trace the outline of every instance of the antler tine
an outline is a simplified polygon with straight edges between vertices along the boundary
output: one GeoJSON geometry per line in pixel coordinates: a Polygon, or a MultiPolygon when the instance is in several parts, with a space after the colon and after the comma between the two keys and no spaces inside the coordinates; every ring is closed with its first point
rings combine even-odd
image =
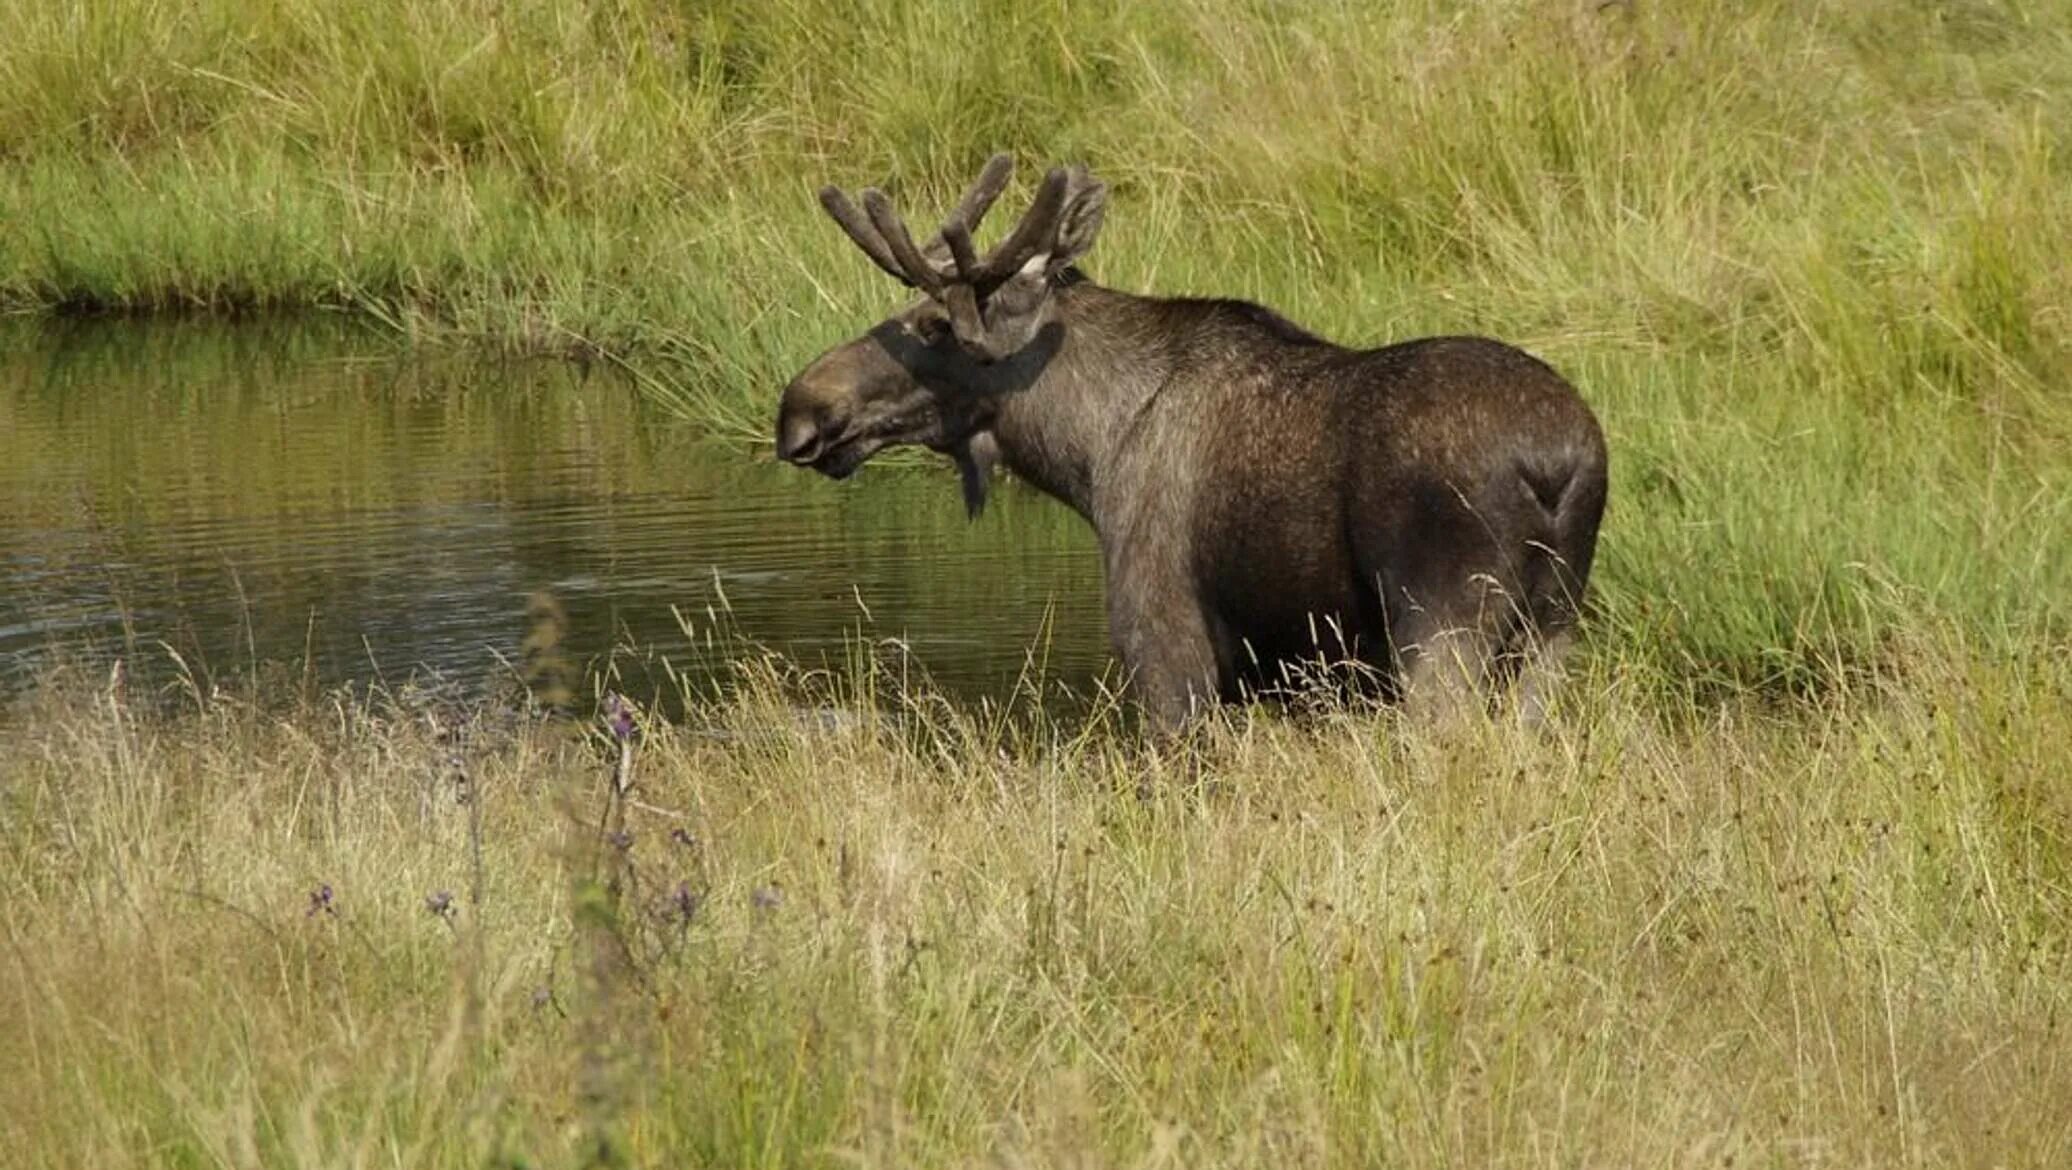
{"type": "Polygon", "coordinates": [[[905,225],[883,193],[874,187],[863,191],[863,200],[866,213],[898,263],[907,270],[909,282],[931,293],[938,291],[943,283],[942,274],[923,256],[905,225]]]}
{"type": "Polygon", "coordinates": [[[830,185],[823,188],[819,194],[820,201],[827,212],[861,250],[880,268],[903,283],[911,286],[917,283],[902,267],[888,248],[882,236],[838,187],[830,185]]]}
{"type": "Polygon", "coordinates": [[[1048,171],[1031,206],[1006,240],[990,251],[982,265],[984,279],[990,282],[1005,280],[1050,242],[1054,234],[1058,217],[1062,210],[1069,180],[1065,168],[1055,167],[1048,171]]]}
{"type": "Polygon", "coordinates": [[[975,252],[969,227],[961,211],[952,215],[942,228],[941,235],[949,249],[960,280],[966,283],[976,283],[983,274],[975,252]]]}
{"type": "MultiPolygon", "coordinates": [[[[960,200],[950,219],[961,222],[967,233],[974,231],[1004,189],[1014,170],[1013,154],[1002,152],[992,156],[985,165],[980,174],[960,200]]],[[[946,240],[948,236],[947,221],[943,233],[946,240]]]]}

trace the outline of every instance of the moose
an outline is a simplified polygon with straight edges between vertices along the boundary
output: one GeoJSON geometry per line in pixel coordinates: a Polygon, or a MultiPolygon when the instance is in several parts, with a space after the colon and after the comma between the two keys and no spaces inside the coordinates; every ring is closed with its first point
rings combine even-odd
{"type": "Polygon", "coordinates": [[[1156,725],[1177,730],[1215,701],[1278,693],[1316,674],[1363,681],[1385,697],[1445,711],[1516,688],[1530,718],[1573,635],[1607,496],[1607,451],[1598,421],[1575,389],[1540,359],[1492,339],[1451,335],[1354,350],[1317,337],[1269,309],[1241,300],[1144,296],[1099,286],[1079,267],[1102,227],[1108,188],[1081,166],[1050,168],[1021,221],[981,256],[972,234],[1012,177],[1012,156],[993,156],[930,241],[919,245],[881,190],[861,191],[861,208],[834,185],[820,191],[822,206],[871,262],[920,296],[864,334],[820,354],[784,389],[775,431],[778,458],[841,480],[885,447],[916,443],[955,460],[969,513],[978,516],[997,464],[1075,510],[1095,528],[1103,563],[1110,637],[1136,701],[1156,725]]]}

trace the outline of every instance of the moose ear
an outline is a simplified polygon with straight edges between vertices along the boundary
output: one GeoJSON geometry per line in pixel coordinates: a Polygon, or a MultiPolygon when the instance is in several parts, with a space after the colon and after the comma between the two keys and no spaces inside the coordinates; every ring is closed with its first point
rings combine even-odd
{"type": "Polygon", "coordinates": [[[1077,262],[1092,246],[1101,228],[1107,200],[1106,185],[1082,173],[1060,214],[1048,267],[1051,272],[1057,272],[1077,262]]]}

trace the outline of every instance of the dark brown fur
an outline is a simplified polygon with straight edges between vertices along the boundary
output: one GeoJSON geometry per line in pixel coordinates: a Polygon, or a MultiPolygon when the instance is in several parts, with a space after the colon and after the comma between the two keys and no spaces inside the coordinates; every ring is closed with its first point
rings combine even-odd
{"type": "Polygon", "coordinates": [[[941,270],[915,281],[932,294],[858,339],[823,354],[786,389],[778,423],[780,456],[841,477],[886,445],[920,442],[957,459],[975,512],[993,458],[1091,521],[1105,561],[1110,635],[1144,706],[1163,724],[1179,723],[1203,700],[1280,687],[1306,663],[1352,668],[1386,688],[1450,701],[1553,660],[1577,616],[1606,496],[1606,450],[1594,416],[1569,384],[1535,357],[1486,338],[1430,338],[1372,350],[1350,350],[1316,338],[1269,310],[1239,301],[1139,297],[1086,282],[1073,265],[1093,240],[1070,229],[1098,219],[1103,189],[1082,172],[1052,172],[1064,194],[1049,199],[1057,229],[1034,232],[1039,246],[996,291],[978,280],[977,312],[953,304],[959,274],[939,237],[923,254],[941,270]]]}

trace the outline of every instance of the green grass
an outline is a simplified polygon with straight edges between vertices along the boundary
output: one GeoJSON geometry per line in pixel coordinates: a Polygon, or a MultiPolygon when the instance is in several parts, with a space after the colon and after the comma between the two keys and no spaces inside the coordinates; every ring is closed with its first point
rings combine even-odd
{"type": "Polygon", "coordinates": [[[0,1133],[16,1166],[1612,1166],[2055,1167],[2072,1157],[2072,795],[2062,782],[2072,680],[2061,655],[1997,662],[1926,644],[1792,712],[1746,701],[1664,714],[1658,696],[1611,671],[1579,679],[1565,714],[1536,736],[1493,722],[1434,737],[1357,710],[1295,722],[1233,715],[1185,747],[1155,752],[1093,725],[957,712],[869,671],[830,692],[751,670],[735,699],[693,711],[690,728],[651,724],[632,756],[632,801],[608,812],[613,752],[553,726],[466,719],[400,698],[263,707],[221,698],[159,716],[92,680],[59,678],[0,728],[0,1133]],[[799,701],[835,701],[853,718],[799,720],[799,701]],[[426,907],[436,891],[452,893],[451,920],[426,907]],[[623,861],[601,830],[630,833],[623,861]]]}
{"type": "Polygon", "coordinates": [[[759,3],[31,2],[0,41],[0,306],[31,312],[345,310],[413,342],[604,356],[699,430],[761,442],[778,386],[808,358],[899,299],[814,205],[817,184],[880,182],[923,218],[996,151],[1089,162],[1115,189],[1094,275],[1126,289],[1250,296],[1349,343],[1472,330],[1523,343],[1571,374],[1606,421],[1615,469],[1593,620],[1569,710],[1538,738],[1480,726],[1432,740],[1363,711],[1292,722],[1235,714],[1196,744],[1157,755],[1109,727],[950,709],[867,676],[845,730],[804,730],[769,677],[701,716],[733,736],[654,727],[639,756],[637,806],[630,872],[590,855],[604,765],[552,729],[477,730],[452,762],[415,712],[373,701],[265,709],[214,700],[169,717],[60,678],[0,719],[0,1136],[32,1165],[568,1164],[604,1147],[640,1165],[2060,1166],[2069,1159],[2072,819],[2062,768],[2072,692],[2072,11],[2028,3],[1312,4],[1203,0],[1156,6],[759,3]],[[707,894],[688,928],[655,909],[680,879],[707,894]],[[471,899],[470,811],[481,812],[482,898],[471,899]],[[460,894],[451,927],[421,905],[438,888],[460,894]],[[338,912],[304,917],[308,890],[328,881],[338,912]],[[616,900],[584,882],[633,875],[616,900]]]}

